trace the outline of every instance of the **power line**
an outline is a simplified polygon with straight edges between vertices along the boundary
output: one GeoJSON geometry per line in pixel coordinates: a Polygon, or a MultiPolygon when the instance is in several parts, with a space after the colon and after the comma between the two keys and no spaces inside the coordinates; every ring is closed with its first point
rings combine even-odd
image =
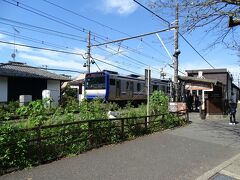
{"type": "Polygon", "coordinates": [[[140,74],[130,70],[117,66],[114,65],[106,62],[97,58],[93,58],[92,56],[92,59],[96,60],[103,63],[111,66],[125,71],[135,74],[140,75],[140,74]]]}
{"type": "Polygon", "coordinates": [[[169,28],[170,28],[171,24],[169,21],[161,17],[146,7],[142,5],[142,4],[135,0],[132,0],[135,2],[139,5],[145,9],[150,12],[157,17],[167,23],[169,28]]]}
{"type": "MultiPolygon", "coordinates": [[[[7,0],[1,0],[3,1],[10,4],[23,9],[25,10],[33,13],[48,19],[61,24],[71,28],[82,32],[87,34],[90,30],[84,28],[76,25],[70,22],[65,20],[52,15],[44,12],[38,9],[32,7],[23,3],[21,3],[15,0],[10,0],[12,1],[16,3],[17,4],[12,3],[7,0]]],[[[97,33],[93,32],[91,33],[96,35],[96,37],[104,39],[108,39],[108,38],[101,35],[97,33]]]]}
{"type": "MultiPolygon", "coordinates": [[[[31,7],[25,4],[21,3],[17,2],[19,1],[13,0],[11,1],[18,3],[16,4],[12,3],[7,0],[1,0],[3,1],[10,4],[18,7],[33,13],[43,17],[59,23],[72,28],[76,30],[80,30],[82,32],[86,33],[86,29],[81,27],[79,27],[62,19],[56,17],[49,14],[45,13],[41,11],[31,7]],[[22,7],[21,4],[24,6],[25,6],[25,7],[22,7]],[[26,7],[27,7],[28,8],[24,8],[26,7]],[[31,10],[32,9],[34,10],[31,10]]],[[[96,37],[100,38],[100,39],[104,39],[105,40],[109,38],[101,38],[102,37],[104,36],[99,35],[96,33],[94,33],[96,37]]]]}
{"type": "MultiPolygon", "coordinates": [[[[3,41],[0,40],[0,43],[13,45],[15,44],[17,46],[28,47],[30,48],[44,50],[49,51],[62,53],[67,54],[75,55],[79,55],[83,57],[85,59],[84,55],[80,53],[76,53],[65,51],[57,50],[53,49],[45,48],[34,46],[27,45],[23,44],[14,43],[3,41]]],[[[91,57],[93,59],[103,63],[119,69],[130,72],[135,74],[139,74],[137,73],[132,71],[118,66],[116,66],[112,64],[106,62],[97,58],[91,57]]]]}
{"type": "Polygon", "coordinates": [[[40,44],[52,47],[59,48],[67,49],[71,49],[71,48],[63,46],[62,46],[52,43],[42,40],[32,38],[25,36],[20,35],[18,34],[19,35],[13,34],[5,31],[1,31],[0,29],[0,33],[5,35],[13,37],[17,37],[17,38],[29,41],[40,44]]]}
{"type": "MultiPolygon", "coordinates": [[[[13,0],[11,1],[18,3],[16,4],[12,3],[6,0],[1,0],[3,1],[13,5],[19,7],[23,9],[31,12],[38,15],[51,20],[59,23],[72,28],[77,30],[81,30],[79,31],[86,33],[86,29],[81,27],[79,27],[62,19],[56,17],[49,14],[48,14],[36,9],[22,3],[21,3],[24,7],[22,7],[22,5],[21,7],[19,2],[15,0],[13,0]],[[26,7],[28,7],[26,9],[25,7],[26,7]],[[30,9],[29,9],[28,8],[32,8],[30,9]],[[32,11],[31,9],[33,9],[32,11]]],[[[109,39],[107,38],[101,38],[104,36],[99,35],[96,33],[94,33],[96,37],[97,37],[104,40],[109,39]]],[[[152,57],[151,57],[152,59],[154,58],[152,57]]],[[[128,50],[128,47],[127,48],[128,50]]]]}
{"type": "MultiPolygon", "coordinates": [[[[189,44],[191,48],[193,48],[194,51],[197,52],[198,55],[206,62],[214,69],[214,68],[200,53],[195,49],[197,48],[194,48],[192,44],[179,32],[178,33],[184,40],[186,42],[189,44]]],[[[169,25],[170,27],[171,23],[169,21],[161,17],[146,7],[142,5],[142,4],[135,0],[132,0],[148,11],[157,17],[165,22],[167,22],[169,25]]]]}
{"type": "Polygon", "coordinates": [[[127,34],[111,27],[104,24],[88,17],[82,15],[78,13],[63,7],[59,5],[54,3],[47,0],[42,0],[45,1],[47,3],[57,7],[63,10],[73,14],[87,20],[95,23],[99,25],[107,28],[113,31],[123,34],[127,35],[127,34]]]}
{"type": "MultiPolygon", "coordinates": [[[[136,59],[124,54],[120,54],[123,56],[133,61],[138,63],[139,64],[146,66],[150,66],[149,65],[142,62],[138,60],[136,60],[136,59]]],[[[98,47],[98,48],[107,52],[112,53],[103,48],[98,47]]],[[[111,49],[112,51],[119,52],[117,50],[110,48],[108,49],[111,49]]],[[[159,73],[159,70],[155,68],[152,68],[158,71],[159,73]]]]}
{"type": "Polygon", "coordinates": [[[71,52],[67,51],[65,51],[53,49],[46,48],[34,46],[22,44],[16,43],[14,43],[3,41],[0,40],[0,43],[14,45],[18,46],[31,48],[36,49],[44,50],[48,51],[57,52],[61,53],[74,55],[78,55],[82,56],[83,59],[85,59],[84,54],[71,52]]]}
{"type": "MultiPolygon", "coordinates": [[[[3,1],[13,5],[21,8],[36,14],[46,18],[62,24],[72,28],[75,29],[76,29],[86,33],[84,28],[80,28],[80,30],[79,27],[74,25],[73,24],[68,22],[56,17],[43,12],[31,7],[26,5],[22,3],[21,4],[22,4],[26,7],[28,7],[28,8],[23,8],[25,7],[20,6],[20,3],[14,0],[12,0],[18,4],[16,5],[6,0],[1,0],[3,1]],[[27,9],[30,8],[32,8],[30,9],[27,9]],[[33,9],[32,11],[31,9],[33,9]],[[49,17],[50,15],[50,19],[49,17]]],[[[96,36],[98,35],[95,32],[96,36]]]]}
{"type": "Polygon", "coordinates": [[[9,19],[1,18],[0,16],[0,20],[5,21],[12,23],[12,24],[0,22],[2,24],[7,25],[12,27],[13,26],[20,28],[25,29],[32,31],[43,33],[65,38],[78,41],[82,42],[86,42],[86,40],[80,40],[84,38],[80,36],[67,33],[54,30],[50,29],[37,26],[35,26],[28,24],[16,21],[14,21],[9,19]],[[35,30],[38,29],[42,30],[44,31],[35,30]],[[22,26],[17,25],[15,24],[19,24],[22,26]],[[29,28],[25,28],[27,27],[31,27],[29,28]],[[25,26],[26,26],[26,27],[22,27],[25,26]],[[79,38],[81,39],[76,39],[79,38]],[[46,31],[48,32],[45,32],[46,31]],[[76,38],[73,38],[74,37],[76,38]]]}
{"type": "MultiPolygon", "coordinates": [[[[68,9],[57,4],[49,1],[47,0],[42,0],[45,2],[61,9],[65,11],[75,15],[82,18],[95,23],[101,26],[109,29],[116,32],[126,35],[130,37],[130,36],[132,36],[127,33],[121,31],[117,29],[111,27],[100,22],[90,18],[82,15],[78,13],[68,9]]],[[[148,46],[153,49],[157,52],[161,52],[158,50],[157,50],[150,45],[146,42],[141,39],[139,40],[148,46]]]]}
{"type": "MultiPolygon", "coordinates": [[[[37,26],[35,26],[28,24],[17,21],[14,21],[9,19],[1,18],[0,16],[0,20],[9,22],[14,24],[2,23],[1,21],[0,23],[3,24],[13,27],[12,26],[20,28],[25,29],[32,31],[43,33],[52,35],[65,38],[68,39],[83,42],[87,42],[86,40],[82,40],[76,38],[82,38],[81,36],[71,34],[54,30],[37,26]],[[28,28],[17,25],[15,24],[19,24],[24,26],[31,27],[31,28],[28,28]],[[44,32],[36,30],[37,29],[39,29],[44,31],[44,32]],[[75,38],[71,38],[73,37],[77,37],[75,38]],[[34,29],[31,29],[32,27],[34,29]],[[46,33],[49,32],[51,33],[46,33]],[[68,37],[69,36],[70,36],[72,37],[68,37]],[[46,31],[48,32],[45,32],[46,31]]],[[[157,61],[155,62],[163,61],[158,59],[152,56],[150,56],[144,53],[128,47],[128,46],[121,45],[121,47],[125,49],[126,50],[130,51],[137,54],[151,59],[157,61]]],[[[149,47],[150,45],[145,42],[149,47]]],[[[153,48],[152,46],[151,48],[153,48]]],[[[164,60],[163,62],[165,62],[164,60]]]]}
{"type": "Polygon", "coordinates": [[[16,2],[16,4],[13,3],[8,1],[9,0],[1,0],[7,3],[15,6],[30,12],[45,18],[61,24],[71,28],[82,32],[87,33],[86,31],[87,30],[83,28],[75,25],[62,19],[55,16],[53,16],[44,12],[27,5],[24,4],[14,0],[11,1],[16,2]],[[20,5],[22,4],[23,6],[20,5]],[[26,7],[23,7],[24,6],[26,7]]]}
{"type": "Polygon", "coordinates": [[[184,42],[188,42],[187,43],[199,56],[209,65],[214,69],[215,69],[214,66],[213,66],[200,54],[193,46],[180,32],[179,35],[186,41],[184,42]]]}

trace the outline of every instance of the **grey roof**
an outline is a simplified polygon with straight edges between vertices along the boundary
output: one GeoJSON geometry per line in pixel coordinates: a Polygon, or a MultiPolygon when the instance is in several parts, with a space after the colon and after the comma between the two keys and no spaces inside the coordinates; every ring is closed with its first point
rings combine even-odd
{"type": "Polygon", "coordinates": [[[227,69],[225,68],[221,68],[223,69],[204,69],[190,70],[186,70],[187,73],[191,73],[196,74],[200,71],[202,71],[204,73],[228,73],[227,69]]]}
{"type": "Polygon", "coordinates": [[[210,84],[218,85],[222,84],[222,83],[216,80],[208,79],[204,79],[195,77],[183,76],[178,76],[179,79],[184,81],[187,82],[197,82],[201,83],[210,84]]]}
{"type": "Polygon", "coordinates": [[[33,78],[44,79],[57,80],[64,81],[68,81],[71,80],[67,77],[53,73],[49,72],[49,71],[27,65],[25,63],[15,62],[10,62],[8,63],[1,63],[0,66],[0,76],[11,77],[20,77],[33,78]]]}

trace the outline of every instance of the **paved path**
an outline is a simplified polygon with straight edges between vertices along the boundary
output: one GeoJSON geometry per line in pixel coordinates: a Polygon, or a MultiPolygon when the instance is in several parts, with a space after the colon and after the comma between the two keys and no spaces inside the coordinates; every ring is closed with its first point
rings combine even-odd
{"type": "Polygon", "coordinates": [[[49,164],[43,165],[26,170],[16,172],[0,177],[1,180],[13,179],[44,180],[64,179],[75,180],[124,180],[172,180],[176,179],[183,180],[193,180],[225,161],[240,153],[240,125],[234,126],[229,126],[227,121],[209,121],[195,120],[188,126],[180,128],[174,130],[170,130],[138,138],[138,139],[122,143],[122,144],[107,146],[73,157],[63,159],[49,164]]]}

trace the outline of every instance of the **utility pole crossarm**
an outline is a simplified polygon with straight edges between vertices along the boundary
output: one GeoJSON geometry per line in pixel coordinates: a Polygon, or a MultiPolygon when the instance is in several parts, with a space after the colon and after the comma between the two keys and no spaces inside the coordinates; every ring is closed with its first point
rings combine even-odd
{"type": "Polygon", "coordinates": [[[120,39],[107,42],[93,45],[91,46],[94,47],[110,44],[124,41],[138,38],[142,37],[147,36],[158,33],[168,31],[175,28],[176,27],[169,27],[169,28],[157,31],[152,32],[139,35],[125,38],[120,39]]]}

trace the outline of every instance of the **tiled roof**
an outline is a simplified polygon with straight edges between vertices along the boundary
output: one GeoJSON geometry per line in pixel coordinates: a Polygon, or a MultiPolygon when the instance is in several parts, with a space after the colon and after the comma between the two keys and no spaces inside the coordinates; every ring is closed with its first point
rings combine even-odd
{"type": "Polygon", "coordinates": [[[196,74],[200,71],[202,71],[204,73],[228,73],[227,69],[223,68],[221,69],[204,69],[190,70],[186,70],[187,73],[196,74]]]}
{"type": "Polygon", "coordinates": [[[202,83],[213,84],[217,85],[218,84],[222,84],[222,83],[216,80],[208,79],[204,79],[195,77],[183,76],[178,76],[179,79],[184,81],[187,82],[197,82],[202,83]]]}
{"type": "Polygon", "coordinates": [[[67,81],[71,80],[67,77],[53,73],[49,72],[49,71],[27,65],[24,63],[14,62],[10,62],[8,63],[4,63],[0,64],[0,76],[13,77],[22,77],[33,78],[46,79],[55,80],[67,81]]]}

